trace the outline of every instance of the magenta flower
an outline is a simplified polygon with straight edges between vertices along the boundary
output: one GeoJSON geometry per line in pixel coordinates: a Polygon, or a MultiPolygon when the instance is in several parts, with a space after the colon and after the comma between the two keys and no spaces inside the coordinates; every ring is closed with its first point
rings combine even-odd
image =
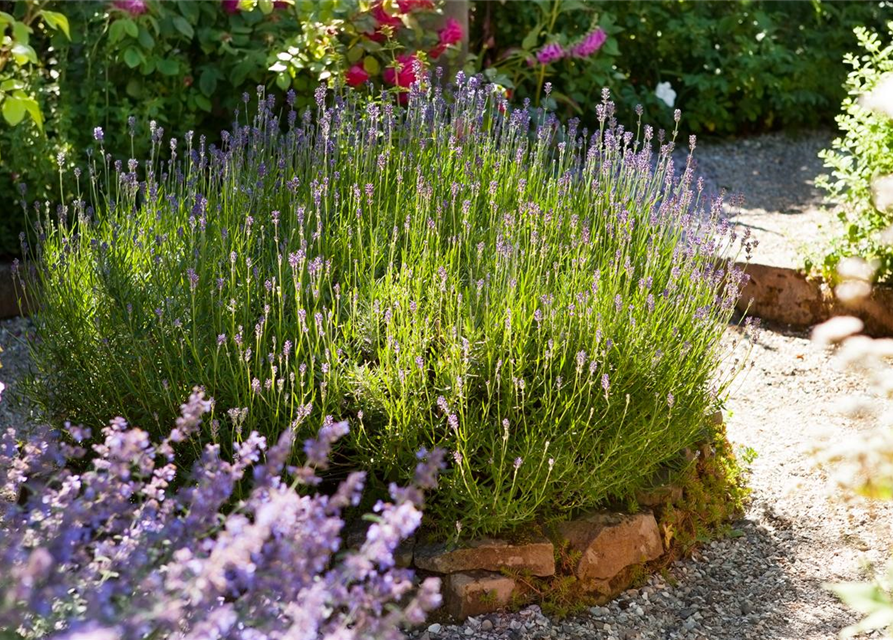
{"type": "Polygon", "coordinates": [[[148,8],[145,0],[114,0],[113,5],[114,7],[131,15],[132,16],[138,16],[147,12],[148,8]]]}
{"type": "Polygon", "coordinates": [[[594,54],[603,46],[607,39],[607,33],[600,27],[589,33],[577,44],[572,47],[570,51],[571,56],[577,58],[585,58],[594,54]]]}
{"type": "Polygon", "coordinates": [[[461,24],[455,18],[449,18],[444,26],[438,33],[440,44],[445,45],[452,45],[461,42],[464,34],[461,24]]]}
{"type": "Polygon", "coordinates": [[[352,87],[357,87],[364,84],[368,81],[370,76],[365,70],[363,66],[359,64],[355,64],[348,69],[345,73],[345,82],[352,87]]]}
{"type": "Polygon", "coordinates": [[[221,0],[221,4],[223,9],[226,13],[231,15],[236,14],[240,12],[240,0],[221,0]]]}
{"type": "Polygon", "coordinates": [[[544,65],[548,65],[561,59],[567,54],[561,45],[557,43],[549,43],[543,47],[537,52],[536,57],[539,62],[544,65]]]}

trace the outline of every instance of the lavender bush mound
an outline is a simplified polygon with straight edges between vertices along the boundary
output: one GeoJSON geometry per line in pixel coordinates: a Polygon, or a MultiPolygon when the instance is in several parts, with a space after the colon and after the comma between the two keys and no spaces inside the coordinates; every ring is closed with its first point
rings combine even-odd
{"type": "Polygon", "coordinates": [[[424,78],[413,86],[404,110],[388,95],[369,105],[350,92],[329,99],[321,89],[314,114],[281,109],[261,93],[256,116],[241,115],[216,146],[190,134],[171,140],[152,124],[153,153],[146,161],[117,160],[103,147],[101,130],[81,181],[89,197],[52,212],[38,206],[41,240],[23,285],[37,314],[38,339],[32,347],[39,372],[31,390],[54,417],[95,426],[105,415],[122,415],[158,433],[192,385],[202,385],[216,402],[199,442],[241,442],[253,429],[272,439],[331,418],[356,425],[338,447],[339,466],[366,470],[375,489],[410,482],[417,449],[440,447],[449,451],[452,465],[427,503],[432,525],[444,532],[489,533],[631,495],[658,467],[698,438],[706,415],[719,403],[731,372],[719,343],[745,275],[719,256],[742,244],[719,218],[720,200],[704,202],[690,166],[674,166],[672,141],[640,124],[635,133],[616,123],[608,97],[597,107],[598,131],[562,128],[551,114],[511,108],[497,90],[460,74],[452,89],[424,78]]]}
{"type": "Polygon", "coordinates": [[[347,431],[344,423],[325,423],[316,439],[306,442],[307,463],[299,469],[285,466],[292,453],[293,432],[286,430],[276,445],[267,449],[265,438],[254,431],[236,445],[232,463],[221,457],[219,445],[208,444],[193,471],[192,481],[171,492],[177,471],[173,450],[194,434],[211,403],[194,391],[169,435],[157,445],[146,432],[117,419],[102,429],[88,470],[77,474],[61,464],[84,456],[89,430],[68,428],[71,445],[46,436],[18,445],[12,428],[0,439],[0,562],[5,574],[0,589],[0,631],[30,637],[103,638],[296,638],[303,639],[400,638],[403,623],[418,624],[440,601],[438,579],[426,579],[416,589],[411,571],[394,568],[394,550],[421,522],[422,491],[434,487],[444,452],[421,453],[412,487],[391,490],[391,502],[378,504],[366,537],[358,550],[341,549],[342,511],[358,504],[365,479],[361,472],[351,473],[331,495],[304,495],[297,489],[318,483],[317,470],[326,469],[330,446],[347,431]],[[254,484],[246,499],[233,503],[235,485],[250,471],[254,484]]]}

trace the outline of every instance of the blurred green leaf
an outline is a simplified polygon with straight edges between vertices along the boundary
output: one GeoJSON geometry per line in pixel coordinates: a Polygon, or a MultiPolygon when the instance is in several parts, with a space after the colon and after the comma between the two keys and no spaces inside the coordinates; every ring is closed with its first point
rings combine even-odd
{"type": "Polygon", "coordinates": [[[179,70],[179,65],[177,61],[169,58],[167,59],[156,59],[155,66],[160,73],[167,76],[174,76],[178,74],[179,70]]]}
{"type": "Polygon", "coordinates": [[[522,48],[528,51],[532,50],[537,45],[540,33],[544,25],[538,23],[531,29],[523,39],[521,43],[522,48]]]}
{"type": "Polygon", "coordinates": [[[192,39],[194,36],[194,30],[191,24],[186,19],[181,16],[173,16],[173,25],[178,31],[188,39],[192,39]]]}
{"type": "Polygon", "coordinates": [[[143,54],[139,50],[134,47],[130,47],[124,51],[123,59],[126,65],[131,68],[135,68],[143,62],[144,58],[143,54]]]}
{"type": "Polygon", "coordinates": [[[139,28],[136,23],[132,20],[128,18],[125,18],[117,20],[123,24],[126,34],[132,38],[137,38],[139,34],[139,28]]]}
{"type": "Polygon", "coordinates": [[[122,21],[116,21],[112,22],[109,28],[109,39],[112,44],[114,44],[122,40],[125,34],[125,27],[122,21]]]}
{"type": "Polygon", "coordinates": [[[150,32],[144,27],[140,27],[139,32],[138,40],[140,44],[143,48],[147,50],[151,50],[155,45],[155,41],[150,32]]]}
{"type": "Polygon", "coordinates": [[[66,37],[70,39],[70,30],[68,18],[64,14],[57,12],[44,10],[39,13],[49,27],[60,30],[64,33],[66,37]]]}
{"type": "Polygon", "coordinates": [[[9,125],[14,126],[18,125],[23,119],[26,114],[26,109],[23,99],[11,96],[7,96],[2,105],[2,113],[4,118],[9,125]]]}
{"type": "Polygon", "coordinates": [[[33,48],[29,45],[20,43],[15,45],[11,48],[11,52],[17,64],[21,66],[27,63],[37,64],[38,60],[37,55],[33,48]]]}
{"type": "Polygon", "coordinates": [[[199,89],[204,95],[210,97],[216,89],[218,80],[220,76],[219,70],[216,67],[208,66],[203,69],[199,79],[199,89]]]}

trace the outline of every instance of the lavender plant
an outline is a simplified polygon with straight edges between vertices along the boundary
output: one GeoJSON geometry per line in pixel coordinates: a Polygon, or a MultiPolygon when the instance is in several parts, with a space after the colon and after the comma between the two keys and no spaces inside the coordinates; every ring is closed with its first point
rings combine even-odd
{"type": "Polygon", "coordinates": [[[349,420],[357,427],[339,445],[339,466],[367,470],[374,488],[410,481],[417,449],[440,447],[450,451],[453,463],[426,508],[439,532],[490,533],[631,495],[661,465],[702,435],[706,415],[718,405],[735,366],[719,346],[745,275],[730,262],[739,239],[720,218],[722,201],[704,201],[689,162],[680,168],[673,159],[674,141],[640,123],[634,133],[616,122],[608,96],[596,107],[599,129],[591,133],[572,122],[565,130],[549,112],[512,109],[498,90],[461,74],[447,90],[419,73],[403,110],[389,93],[367,106],[352,91],[330,97],[320,89],[315,112],[298,113],[289,101],[280,117],[272,98],[260,94],[261,111],[252,117],[241,114],[216,145],[190,134],[170,140],[152,123],[152,153],[146,161],[116,160],[104,147],[101,129],[83,177],[85,197],[55,211],[38,206],[40,240],[21,282],[26,299],[39,310],[33,353],[38,372],[30,391],[54,418],[95,425],[106,415],[123,415],[156,433],[177,412],[177,399],[198,383],[215,399],[211,420],[195,442],[241,442],[253,429],[273,439],[324,420],[349,420]]]}
{"type": "Polygon", "coordinates": [[[222,459],[219,445],[207,445],[189,483],[172,492],[178,471],[174,451],[198,429],[211,404],[199,390],[191,395],[173,429],[158,445],[146,433],[117,418],[103,428],[89,467],[82,474],[62,465],[83,458],[90,429],[67,427],[68,445],[47,434],[20,445],[12,428],[0,440],[0,560],[5,571],[0,593],[0,630],[27,637],[156,638],[400,638],[403,623],[417,624],[440,603],[439,579],[427,578],[416,589],[411,571],[394,568],[394,550],[421,522],[422,490],[433,488],[443,460],[443,451],[421,452],[412,487],[391,490],[391,502],[378,504],[364,542],[355,550],[342,549],[343,511],[358,504],[365,475],[352,472],[331,495],[303,495],[299,490],[318,484],[317,471],[326,469],[332,444],[348,430],[345,423],[325,423],[317,438],[305,442],[306,464],[297,468],[285,466],[292,453],[293,431],[285,431],[277,444],[267,449],[265,438],[254,431],[237,444],[233,461],[222,459]],[[247,497],[233,505],[234,487],[251,471],[254,486],[247,497]]]}

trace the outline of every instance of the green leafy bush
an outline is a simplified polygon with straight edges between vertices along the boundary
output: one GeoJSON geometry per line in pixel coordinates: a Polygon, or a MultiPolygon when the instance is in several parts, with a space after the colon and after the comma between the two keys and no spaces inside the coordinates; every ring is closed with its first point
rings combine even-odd
{"type": "Polygon", "coordinates": [[[866,98],[886,80],[888,84],[893,72],[893,21],[888,24],[889,42],[885,44],[879,33],[858,27],[855,31],[863,54],[846,54],[844,61],[853,68],[846,81],[847,96],[842,103],[842,112],[836,119],[843,136],[834,139],[832,148],[819,153],[831,174],[818,177],[817,184],[826,190],[830,203],[842,205],[837,214],[843,225],[843,234],[833,239],[817,262],[825,277],[835,281],[837,268],[842,259],[853,256],[875,263],[877,281],[889,281],[893,275],[893,252],[889,240],[883,240],[881,233],[893,223],[893,214],[888,204],[879,206],[873,196],[873,183],[881,176],[893,173],[893,119],[865,104],[866,98]]]}
{"type": "MultiPolygon", "coordinates": [[[[851,31],[858,25],[881,27],[890,10],[884,2],[787,2],[753,1],[705,2],[685,0],[580,2],[576,0],[539,0],[532,2],[476,2],[472,49],[485,49],[484,63],[499,65],[501,57],[523,44],[528,35],[539,26],[547,39],[573,38],[594,17],[612,35],[605,50],[615,57],[597,56],[589,63],[555,67],[558,72],[551,80],[556,90],[589,115],[603,85],[612,88],[622,114],[631,114],[637,104],[643,104],[648,119],[670,127],[673,107],[680,107],[686,114],[685,128],[698,133],[737,134],[757,130],[830,124],[843,95],[840,86],[846,73],[839,60],[856,44],[851,31]],[[542,14],[552,5],[558,6],[559,17],[551,30],[543,26],[542,14]],[[676,99],[664,101],[655,93],[661,83],[668,83],[676,99]]],[[[519,84],[517,95],[535,98],[535,83],[519,84]]]]}
{"type": "Polygon", "coordinates": [[[655,157],[652,128],[640,128],[639,140],[612,121],[613,104],[599,104],[600,129],[591,136],[540,112],[533,133],[527,110],[512,111],[498,91],[460,74],[455,95],[427,83],[410,94],[408,110],[396,109],[390,92],[383,103],[364,106],[355,92],[337,96],[328,108],[321,88],[315,118],[287,108],[283,134],[273,99],[260,95],[261,112],[251,121],[243,115],[217,147],[191,134],[170,142],[153,123],[149,160],[110,161],[99,129],[84,187],[95,210],[81,200],[41,212],[41,242],[23,277],[39,335],[32,347],[39,375],[30,391],[55,419],[97,425],[111,412],[155,430],[169,423],[185,390],[201,384],[215,404],[204,440],[237,441],[254,428],[270,439],[291,428],[303,434],[317,420],[349,420],[353,430],[338,453],[341,466],[366,469],[379,488],[409,477],[419,448],[442,447],[452,452],[453,466],[428,508],[440,532],[489,533],[631,495],[659,466],[698,438],[728,379],[719,346],[745,274],[718,257],[734,237],[718,218],[720,202],[702,203],[690,169],[675,173],[671,144],[664,139],[655,157]]]}

